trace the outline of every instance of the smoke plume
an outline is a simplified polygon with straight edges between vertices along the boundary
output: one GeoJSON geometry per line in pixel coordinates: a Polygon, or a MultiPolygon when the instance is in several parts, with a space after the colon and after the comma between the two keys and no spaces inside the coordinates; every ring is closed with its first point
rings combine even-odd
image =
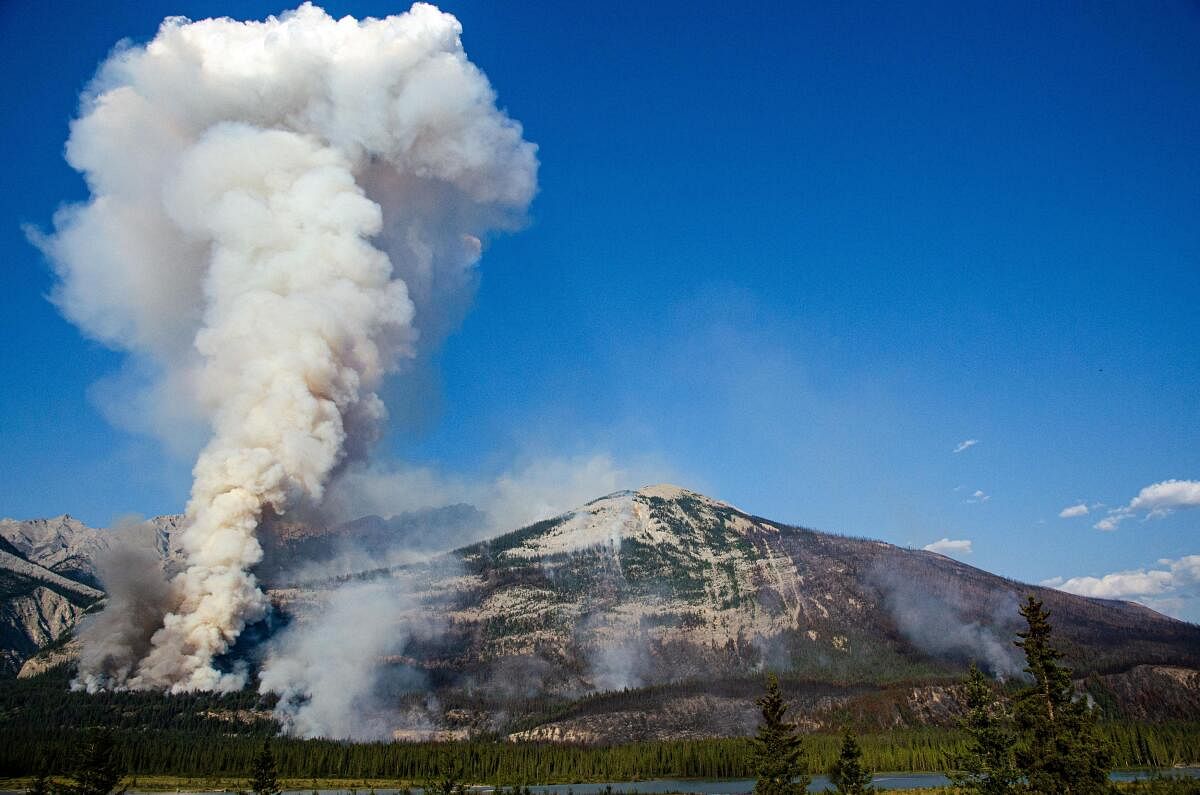
{"type": "Polygon", "coordinates": [[[908,573],[879,566],[871,572],[871,581],[880,590],[884,602],[900,633],[913,645],[933,656],[944,659],[974,660],[994,677],[1003,678],[1020,675],[1023,665],[1012,641],[1016,631],[1017,597],[1009,591],[990,592],[984,599],[966,600],[953,583],[922,581],[908,573]],[[972,604],[990,604],[990,615],[966,616],[972,604]]]}
{"type": "Polygon", "coordinates": [[[139,662],[109,670],[108,685],[181,690],[240,688],[244,677],[213,665],[247,625],[263,616],[268,604],[251,570],[263,555],[255,532],[264,516],[321,499],[331,473],[367,449],[385,412],[377,391],[385,374],[423,349],[422,329],[436,342],[468,304],[482,238],[490,230],[518,225],[537,185],[535,147],[522,139],[521,127],[497,109],[490,84],[463,52],[458,21],[425,3],[385,20],[335,19],[308,3],[265,22],[168,18],[148,45],[118,47],[87,90],[67,144],[67,159],[87,180],[92,198],[57,214],[54,234],[39,241],[61,278],[55,297],[64,314],[91,336],[136,357],[154,379],[141,398],[165,418],[196,414],[211,432],[196,462],[182,546],[187,567],[170,582],[170,608],[144,653],[132,642],[125,651],[139,662]]]}
{"type": "Polygon", "coordinates": [[[98,575],[106,593],[106,604],[102,611],[84,623],[78,633],[81,643],[77,677],[72,686],[94,692],[125,681],[142,657],[149,651],[153,634],[160,626],[171,604],[171,590],[156,547],[156,535],[154,527],[135,518],[129,517],[118,520],[111,530],[111,546],[96,556],[98,575]]]}
{"type": "Polygon", "coordinates": [[[424,673],[404,665],[386,664],[385,657],[401,653],[413,632],[429,634],[435,629],[422,623],[419,603],[402,579],[391,579],[377,583],[351,583],[331,592],[328,601],[315,615],[300,618],[272,640],[260,674],[260,690],[280,695],[275,714],[287,733],[303,737],[322,737],[368,741],[391,739],[397,730],[419,733],[431,733],[437,716],[399,707],[402,693],[425,688],[424,673]]]}

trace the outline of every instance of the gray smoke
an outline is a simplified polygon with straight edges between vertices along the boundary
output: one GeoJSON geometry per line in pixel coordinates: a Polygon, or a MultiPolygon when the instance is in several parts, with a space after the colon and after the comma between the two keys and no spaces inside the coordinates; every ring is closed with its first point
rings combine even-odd
{"type": "Polygon", "coordinates": [[[81,644],[77,676],[72,687],[93,692],[124,682],[151,646],[152,634],[161,627],[164,616],[172,606],[171,590],[158,549],[155,527],[135,517],[119,519],[110,531],[112,538],[109,548],[99,553],[96,558],[98,574],[107,596],[102,610],[84,623],[78,633],[81,644]]]}
{"type": "Polygon", "coordinates": [[[973,659],[994,677],[1003,678],[1022,674],[1023,663],[1013,643],[1017,605],[1016,597],[1009,592],[997,593],[988,601],[990,615],[965,618],[970,605],[953,583],[931,583],[917,581],[903,572],[880,568],[872,573],[872,580],[884,596],[885,604],[901,634],[911,643],[934,657],[973,659]]]}

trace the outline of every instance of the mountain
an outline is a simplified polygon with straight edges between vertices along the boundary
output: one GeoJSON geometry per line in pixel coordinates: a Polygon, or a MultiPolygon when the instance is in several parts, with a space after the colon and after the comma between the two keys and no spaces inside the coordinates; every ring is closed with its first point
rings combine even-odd
{"type": "Polygon", "coordinates": [[[577,675],[570,685],[601,689],[742,672],[767,665],[814,677],[874,680],[903,675],[957,671],[974,658],[1001,676],[1020,672],[1023,662],[1010,642],[1021,623],[1016,606],[1030,592],[1043,599],[1054,616],[1063,650],[1080,673],[1109,673],[1137,663],[1200,665],[1200,627],[1174,620],[1135,603],[1087,598],[1001,578],[933,552],[908,549],[877,541],[826,534],[763,519],[716,500],[670,485],[604,496],[574,512],[457,551],[461,575],[441,584],[432,581],[428,606],[453,605],[448,636],[455,638],[454,655],[477,661],[536,654],[577,675]]]}
{"type": "MultiPolygon", "coordinates": [[[[1059,645],[1088,693],[1113,713],[1151,720],[1200,715],[1200,627],[1172,619],[1135,603],[1087,598],[999,577],[935,553],[789,526],[675,486],[661,485],[607,495],[561,516],[418,561],[398,555],[396,546],[431,550],[477,531],[483,516],[468,505],[388,520],[373,516],[328,528],[275,522],[264,528],[265,576],[276,611],[271,626],[321,632],[322,606],[350,586],[372,587],[356,617],[366,633],[396,639],[387,652],[365,664],[396,673],[381,680],[409,683],[388,697],[410,700],[420,711],[439,703],[434,720],[453,736],[482,731],[535,739],[599,741],[740,734],[752,731],[762,670],[777,670],[810,728],[835,727],[849,718],[877,726],[951,724],[960,707],[957,682],[971,659],[1001,677],[1020,675],[1023,662],[1012,642],[1022,622],[1016,608],[1026,594],[1036,594],[1050,609],[1059,645]],[[413,671],[422,678],[422,688],[411,687],[413,671]]],[[[161,549],[168,558],[178,522],[158,519],[161,549]]],[[[255,649],[241,647],[254,666],[255,649]]]]}
{"type": "MultiPolygon", "coordinates": [[[[14,675],[25,659],[54,642],[74,625],[86,609],[104,595],[101,591],[27,559],[23,550],[4,537],[0,537],[0,674],[14,675]]],[[[70,572],[79,561],[62,555],[60,549],[51,556],[57,557],[60,567],[70,572]]]]}
{"type": "MultiPolygon", "coordinates": [[[[0,676],[17,674],[28,658],[66,638],[87,607],[103,597],[100,563],[119,531],[92,528],[66,514],[54,518],[24,520],[0,519],[0,676]]],[[[435,543],[438,539],[478,537],[487,517],[472,506],[464,504],[404,513],[388,517],[369,516],[333,526],[270,519],[259,532],[265,558],[255,572],[267,588],[307,572],[342,573],[422,557],[444,550],[435,543]]],[[[184,516],[173,514],[149,518],[137,529],[137,522],[122,522],[121,531],[145,530],[168,571],[176,570],[182,563],[180,544],[184,516]]],[[[69,645],[55,651],[54,661],[75,648],[69,645]]],[[[25,673],[43,670],[48,660],[41,660],[25,673]]]]}
{"type": "Polygon", "coordinates": [[[95,567],[96,555],[108,547],[108,538],[100,531],[89,527],[77,519],[65,514],[54,518],[19,521],[10,519],[0,519],[0,537],[13,546],[26,559],[68,578],[77,580],[98,589],[95,567]]]}

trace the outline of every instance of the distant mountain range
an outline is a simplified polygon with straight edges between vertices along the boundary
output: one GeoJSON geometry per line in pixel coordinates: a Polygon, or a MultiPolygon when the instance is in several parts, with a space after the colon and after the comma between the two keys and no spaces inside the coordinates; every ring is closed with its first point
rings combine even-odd
{"type": "MultiPolygon", "coordinates": [[[[465,538],[484,523],[482,513],[463,505],[387,519],[368,517],[327,529],[274,523],[263,532],[267,555],[260,572],[283,623],[314,622],[318,607],[349,583],[381,583],[395,590],[394,610],[364,631],[388,633],[397,621],[406,625],[403,646],[378,664],[420,670],[441,700],[441,721],[454,734],[501,731],[528,738],[594,740],[740,734],[754,726],[752,699],[763,669],[778,670],[812,726],[831,725],[855,711],[882,725],[948,723],[958,708],[955,681],[972,659],[999,676],[1019,675],[1023,663],[1012,641],[1021,624],[1016,605],[1029,592],[1046,602],[1063,652],[1088,691],[1120,713],[1145,719],[1194,718],[1200,714],[1200,627],[1170,618],[1135,603],[1087,598],[1004,579],[935,553],[787,526],[679,487],[660,485],[603,497],[567,514],[445,553],[415,558],[437,550],[439,538],[465,538]]],[[[68,631],[100,596],[95,560],[110,538],[66,516],[48,520],[0,522],[0,582],[4,586],[0,625],[0,661],[9,674],[68,631]]],[[[178,516],[153,519],[162,557],[170,564],[178,535],[178,516]]],[[[26,676],[70,655],[59,652],[26,663],[26,676]]]]}

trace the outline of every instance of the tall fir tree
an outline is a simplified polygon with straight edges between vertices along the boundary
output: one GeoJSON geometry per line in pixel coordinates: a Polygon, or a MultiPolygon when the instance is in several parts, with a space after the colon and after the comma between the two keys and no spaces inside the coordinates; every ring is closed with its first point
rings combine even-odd
{"type": "Polygon", "coordinates": [[[1015,644],[1024,650],[1027,663],[1025,670],[1034,682],[1017,696],[1014,712],[1019,739],[1015,753],[1017,767],[1024,778],[1027,791],[1041,795],[1094,795],[1113,791],[1108,776],[1111,755],[1107,745],[1100,736],[1094,715],[1086,698],[1076,698],[1070,669],[1061,664],[1061,655],[1052,643],[1052,628],[1042,602],[1030,595],[1019,611],[1029,625],[1015,644]]]}
{"type": "Polygon", "coordinates": [[[876,791],[872,784],[872,774],[862,765],[862,752],[856,737],[850,729],[846,728],[843,734],[843,740],[839,756],[830,769],[830,779],[835,788],[833,792],[843,795],[870,795],[876,791]]]}
{"type": "Polygon", "coordinates": [[[124,770],[119,759],[113,734],[109,729],[94,728],[86,731],[81,735],[80,743],[77,749],[75,767],[71,775],[73,782],[61,788],[64,795],[120,795],[125,792],[125,788],[119,786],[124,774],[124,770]]]}
{"type": "Polygon", "coordinates": [[[789,707],[784,701],[777,677],[773,673],[768,676],[766,693],[756,701],[762,712],[762,721],[752,742],[752,764],[757,781],[754,789],[755,795],[801,795],[806,789],[811,780],[806,767],[803,745],[794,723],[788,722],[785,717],[789,707]]]}
{"type": "Polygon", "coordinates": [[[1011,716],[1002,700],[998,699],[992,684],[973,662],[964,685],[966,712],[959,725],[968,735],[967,752],[955,760],[955,768],[949,776],[958,788],[981,795],[1007,795],[1015,792],[1020,779],[1014,763],[1014,751],[1015,739],[1011,724],[1011,716]]]}
{"type": "Polygon", "coordinates": [[[281,788],[278,781],[276,762],[272,749],[270,738],[266,738],[259,753],[255,760],[251,782],[251,791],[256,795],[281,795],[281,788]]]}

